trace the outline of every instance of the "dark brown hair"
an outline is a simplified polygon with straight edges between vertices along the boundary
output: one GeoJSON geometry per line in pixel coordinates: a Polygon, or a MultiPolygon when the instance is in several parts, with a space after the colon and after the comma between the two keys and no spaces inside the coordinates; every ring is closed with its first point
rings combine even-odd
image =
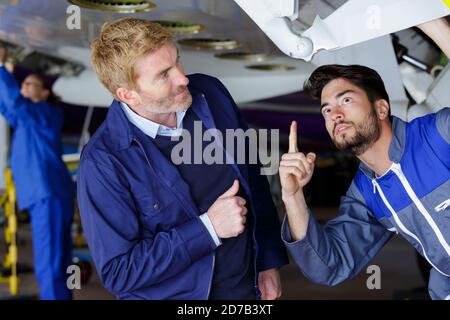
{"type": "Polygon", "coordinates": [[[379,99],[383,99],[390,103],[389,98],[382,79],[376,71],[370,68],[360,65],[345,65],[332,64],[328,65],[323,65],[316,69],[304,83],[304,91],[313,98],[320,99],[323,88],[331,81],[340,78],[342,78],[350,82],[354,85],[362,89],[367,95],[370,102],[373,103],[379,99]]]}

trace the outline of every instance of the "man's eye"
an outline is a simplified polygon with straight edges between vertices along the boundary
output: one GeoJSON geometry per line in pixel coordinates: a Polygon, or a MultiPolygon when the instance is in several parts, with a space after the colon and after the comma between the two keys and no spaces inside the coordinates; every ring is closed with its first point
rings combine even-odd
{"type": "Polygon", "coordinates": [[[330,113],[331,110],[328,108],[324,109],[323,109],[322,113],[325,115],[329,113],[330,113]]]}
{"type": "Polygon", "coordinates": [[[348,98],[344,98],[343,102],[346,103],[346,104],[351,102],[351,98],[350,98],[346,97],[348,98]]]}
{"type": "Polygon", "coordinates": [[[162,80],[163,79],[167,78],[168,74],[168,72],[164,72],[161,76],[162,80]]]}

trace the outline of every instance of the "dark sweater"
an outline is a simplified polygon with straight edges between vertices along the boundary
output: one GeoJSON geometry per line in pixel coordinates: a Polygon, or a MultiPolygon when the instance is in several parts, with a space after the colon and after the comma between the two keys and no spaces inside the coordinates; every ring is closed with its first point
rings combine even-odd
{"type": "MultiPolygon", "coordinates": [[[[222,243],[215,251],[215,264],[209,299],[245,299],[254,297],[254,286],[255,286],[252,249],[252,236],[251,227],[252,221],[250,203],[248,196],[241,186],[238,195],[246,200],[246,206],[248,210],[245,231],[237,237],[221,239],[222,243]],[[227,258],[233,254],[233,264],[229,263],[227,258]]],[[[210,207],[217,199],[221,195],[230,188],[237,176],[231,165],[226,163],[222,164],[205,164],[203,160],[201,164],[194,164],[194,139],[201,139],[201,137],[194,137],[194,121],[200,121],[192,110],[188,109],[183,121],[183,128],[191,132],[191,163],[183,163],[177,166],[180,174],[189,186],[192,197],[198,207],[200,214],[206,213],[210,207]]],[[[162,136],[158,135],[153,141],[160,151],[170,160],[173,147],[182,141],[171,141],[171,137],[162,136]]],[[[212,143],[211,141],[202,142],[202,153],[206,146],[212,143]]],[[[202,133],[206,130],[202,124],[202,133]]]]}

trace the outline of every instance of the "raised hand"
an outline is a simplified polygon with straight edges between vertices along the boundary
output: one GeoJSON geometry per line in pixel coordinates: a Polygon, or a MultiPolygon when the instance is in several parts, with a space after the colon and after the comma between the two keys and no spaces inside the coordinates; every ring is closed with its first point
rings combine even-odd
{"type": "Polygon", "coordinates": [[[294,194],[305,186],[310,180],[314,171],[314,163],[317,156],[313,153],[308,153],[305,157],[304,153],[299,152],[297,144],[297,123],[293,120],[290,127],[289,144],[289,149],[288,153],[284,154],[281,159],[279,171],[283,195],[284,196],[289,196],[294,194]]]}
{"type": "Polygon", "coordinates": [[[450,25],[445,18],[440,18],[430,21],[417,25],[417,27],[421,30],[434,41],[439,48],[443,51],[446,56],[450,59],[450,25]]]}

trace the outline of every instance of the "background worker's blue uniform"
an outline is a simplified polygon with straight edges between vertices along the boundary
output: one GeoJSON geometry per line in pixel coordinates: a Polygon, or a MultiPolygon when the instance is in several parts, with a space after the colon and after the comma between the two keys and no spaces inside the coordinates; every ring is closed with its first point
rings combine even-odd
{"type": "Polygon", "coordinates": [[[74,186],[69,174],[61,158],[62,153],[61,132],[63,120],[62,112],[46,102],[34,103],[30,100],[21,96],[18,83],[15,79],[4,67],[0,67],[0,113],[15,130],[11,148],[10,164],[15,184],[19,209],[28,209],[30,213],[33,233],[34,263],[36,277],[40,288],[40,295],[42,299],[71,299],[71,294],[66,285],[66,269],[71,260],[71,239],[70,234],[73,211],[73,204],[74,186]]]}

